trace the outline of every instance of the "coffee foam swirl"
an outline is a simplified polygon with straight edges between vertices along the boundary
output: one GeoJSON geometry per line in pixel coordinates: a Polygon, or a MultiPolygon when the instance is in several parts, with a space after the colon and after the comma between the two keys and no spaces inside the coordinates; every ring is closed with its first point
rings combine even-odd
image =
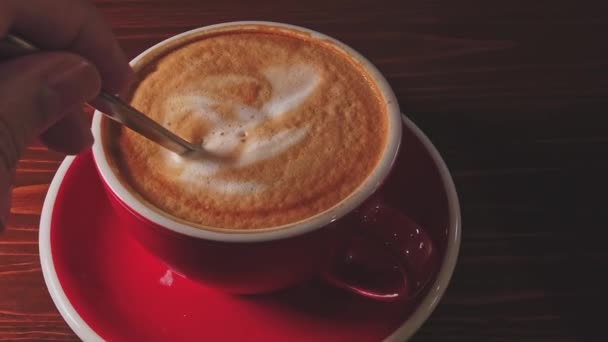
{"type": "Polygon", "coordinates": [[[128,129],[117,128],[116,147],[111,153],[121,177],[131,190],[141,196],[150,206],[170,215],[212,229],[256,229],[279,226],[305,219],[334,206],[354,192],[365,180],[377,164],[387,141],[387,113],[377,88],[356,62],[330,44],[303,36],[256,29],[241,31],[237,30],[202,36],[167,48],[156,54],[138,70],[139,81],[132,91],[130,104],[186,140],[199,144],[219,157],[212,159],[186,159],[169,152],[128,129]]]}
{"type": "MultiPolygon", "coordinates": [[[[213,94],[207,94],[200,90],[195,94],[176,94],[167,98],[164,105],[164,124],[169,127],[172,122],[181,122],[187,116],[190,124],[208,127],[204,135],[195,138],[201,141],[204,149],[219,156],[232,156],[224,160],[194,160],[182,157],[164,150],[166,163],[173,163],[182,167],[180,181],[194,185],[204,185],[217,192],[228,194],[241,194],[262,191],[266,184],[253,180],[227,180],[217,177],[218,173],[227,168],[242,168],[276,156],[298,143],[308,134],[309,126],[295,128],[284,128],[268,136],[254,134],[257,127],[273,120],[279,120],[303,103],[313,92],[322,79],[315,68],[309,65],[297,64],[298,65],[275,66],[262,70],[262,74],[271,87],[271,98],[260,108],[255,108],[241,102],[214,98],[213,94]],[[221,105],[232,114],[229,119],[219,113],[214,109],[221,105]]],[[[230,74],[210,76],[204,80],[204,84],[210,84],[218,88],[261,83],[256,79],[249,76],[230,74]]]]}

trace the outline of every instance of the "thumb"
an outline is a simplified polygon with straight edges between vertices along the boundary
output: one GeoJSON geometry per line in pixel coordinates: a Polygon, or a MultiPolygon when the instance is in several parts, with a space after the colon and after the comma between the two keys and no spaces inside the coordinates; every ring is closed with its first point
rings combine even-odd
{"type": "Polygon", "coordinates": [[[97,95],[100,89],[100,77],[94,66],[81,57],[69,53],[49,52],[29,55],[0,63],[0,227],[5,220],[8,209],[8,190],[11,184],[13,171],[19,158],[25,147],[41,133],[61,118],[66,109],[79,105],[97,95]]]}

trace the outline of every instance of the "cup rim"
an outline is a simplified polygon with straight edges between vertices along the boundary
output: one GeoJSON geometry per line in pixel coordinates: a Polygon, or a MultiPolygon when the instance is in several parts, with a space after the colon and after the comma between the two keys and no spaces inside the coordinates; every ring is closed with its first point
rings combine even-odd
{"type": "Polygon", "coordinates": [[[201,34],[214,30],[229,30],[236,27],[251,27],[268,26],[272,28],[284,29],[308,35],[317,40],[327,41],[348,54],[354,60],[359,63],[376,84],[382,96],[388,117],[388,134],[386,146],[376,167],[361,185],[351,194],[333,207],[306,219],[280,226],[253,230],[230,230],[185,223],[167,213],[163,214],[155,210],[131,193],[119,179],[110,165],[105,152],[102,131],[103,123],[106,119],[99,111],[95,111],[92,126],[92,130],[95,141],[92,149],[95,162],[102,179],[121,203],[145,219],[161,227],[183,235],[206,240],[240,243],[247,243],[278,240],[302,235],[324,227],[346,215],[358,207],[379,188],[390,172],[399,152],[402,130],[401,114],[395,94],[385,78],[372,63],[352,48],[334,38],[313,30],[289,24],[265,21],[236,21],[206,26],[187,31],[162,41],[147,49],[132,60],[130,64],[136,64],[161,46],[175,42],[191,35],[201,34]]]}

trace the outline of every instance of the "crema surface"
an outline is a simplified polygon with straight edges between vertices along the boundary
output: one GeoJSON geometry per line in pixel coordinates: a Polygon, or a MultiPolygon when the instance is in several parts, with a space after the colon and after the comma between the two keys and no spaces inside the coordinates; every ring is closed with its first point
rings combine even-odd
{"type": "Polygon", "coordinates": [[[199,144],[217,156],[214,160],[183,158],[125,128],[118,131],[116,148],[111,150],[111,156],[128,187],[147,202],[167,214],[198,225],[219,229],[257,229],[274,227],[302,220],[331,208],[347,197],[363,183],[379,161],[387,140],[387,112],[374,82],[355,61],[329,43],[261,29],[257,31],[234,31],[204,36],[173,49],[148,62],[131,97],[132,105],[183,138],[199,144]]]}

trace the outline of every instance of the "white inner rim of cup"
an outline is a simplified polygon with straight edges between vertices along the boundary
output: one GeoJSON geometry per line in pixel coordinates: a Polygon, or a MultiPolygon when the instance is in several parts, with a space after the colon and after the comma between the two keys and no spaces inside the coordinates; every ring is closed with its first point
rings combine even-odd
{"type": "Polygon", "coordinates": [[[151,208],[152,204],[144,204],[123,185],[111,168],[104,149],[104,134],[102,134],[102,121],[107,120],[100,112],[96,111],[93,120],[92,129],[95,140],[93,151],[95,161],[104,181],[115,195],[130,208],[148,220],[167,229],[188,236],[210,240],[232,242],[248,242],[267,241],[292,237],[306,233],[325,226],[347,214],[359,206],[373,193],[377,190],[390,171],[397,156],[401,139],[402,124],[400,110],[395,96],[387,81],[374,65],[353,49],[331,37],[302,27],[279,23],[258,21],[241,21],[208,26],[188,31],[170,38],[151,47],[132,60],[130,64],[136,64],[147,55],[161,46],[173,42],[190,35],[203,34],[208,31],[220,29],[226,29],[249,26],[267,26],[286,29],[309,34],[312,38],[330,42],[345,52],[361,65],[377,85],[387,110],[388,120],[387,144],[376,167],[364,182],[350,195],[335,206],[323,212],[304,220],[282,226],[265,229],[241,230],[234,230],[211,227],[205,229],[203,225],[187,224],[160,213],[161,209],[155,210],[151,208]]]}

